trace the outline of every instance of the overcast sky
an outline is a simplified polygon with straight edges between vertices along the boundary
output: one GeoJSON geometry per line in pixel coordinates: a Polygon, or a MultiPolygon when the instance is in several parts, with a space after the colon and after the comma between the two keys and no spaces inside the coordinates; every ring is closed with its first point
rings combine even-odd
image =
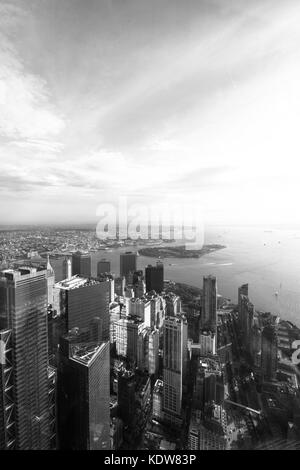
{"type": "Polygon", "coordinates": [[[116,201],[119,195],[128,196],[130,201],[146,203],[163,202],[196,204],[209,223],[300,223],[299,199],[300,155],[300,3],[296,0],[0,0],[0,223],[67,222],[94,221],[98,204],[116,201]]]}

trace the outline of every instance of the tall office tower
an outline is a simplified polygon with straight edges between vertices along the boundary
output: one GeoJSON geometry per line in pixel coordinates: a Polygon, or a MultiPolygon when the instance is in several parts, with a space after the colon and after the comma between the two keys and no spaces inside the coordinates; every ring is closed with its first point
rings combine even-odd
{"type": "Polygon", "coordinates": [[[242,296],[248,296],[248,284],[244,284],[238,288],[238,316],[240,325],[241,327],[241,322],[240,324],[241,318],[241,306],[242,296]]]}
{"type": "Polygon", "coordinates": [[[120,449],[123,442],[123,421],[119,418],[117,416],[113,416],[112,418],[111,416],[110,434],[110,438],[111,444],[110,446],[111,450],[118,450],[120,449]]]}
{"type": "Polygon", "coordinates": [[[166,316],[176,316],[176,314],[180,313],[181,309],[181,301],[180,297],[175,294],[171,292],[167,293],[169,294],[164,295],[163,300],[164,298],[165,304],[166,316]]]}
{"type": "Polygon", "coordinates": [[[132,283],[133,285],[137,283],[139,281],[144,280],[144,277],[143,270],[138,270],[132,273],[132,283]]]}
{"type": "Polygon", "coordinates": [[[99,319],[100,327],[102,331],[101,338],[102,341],[109,341],[109,294],[110,286],[109,281],[91,278],[81,278],[74,275],[71,279],[62,281],[55,284],[54,293],[55,300],[54,304],[57,314],[60,318],[60,322],[62,329],[56,337],[66,333],[73,328],[89,329],[94,319],[99,319]]]}
{"type": "Polygon", "coordinates": [[[146,298],[131,298],[128,302],[127,306],[128,308],[128,312],[127,310],[129,316],[140,317],[143,322],[145,322],[146,327],[147,326],[151,326],[151,302],[146,298]]]}
{"type": "Polygon", "coordinates": [[[110,261],[107,260],[103,258],[97,264],[97,276],[101,275],[99,274],[110,273],[111,271],[111,265],[110,261]]]}
{"type": "Polygon", "coordinates": [[[91,256],[88,254],[84,254],[78,251],[78,252],[72,254],[72,273],[73,275],[77,275],[88,278],[91,277],[91,256]]]}
{"type": "Polygon", "coordinates": [[[145,297],[149,302],[150,300],[151,308],[151,327],[155,327],[160,328],[162,327],[165,314],[165,307],[166,303],[164,299],[159,295],[153,291],[146,293],[145,297]]]}
{"type": "Polygon", "coordinates": [[[164,322],[163,333],[163,380],[164,384],[163,393],[163,407],[165,419],[176,424],[180,422],[182,407],[182,402],[183,384],[185,379],[187,354],[187,322],[184,316],[179,316],[175,317],[166,317],[164,322]]]}
{"type": "Polygon", "coordinates": [[[58,368],[58,412],[59,448],[73,450],[102,450],[110,448],[110,389],[109,376],[110,372],[109,357],[109,342],[81,341],[80,330],[76,329],[61,339],[58,368]]]}
{"type": "Polygon", "coordinates": [[[216,337],[215,333],[207,331],[202,331],[202,329],[199,336],[200,352],[201,356],[205,356],[211,354],[213,355],[216,354],[216,337]]]}
{"type": "Polygon", "coordinates": [[[113,302],[115,297],[115,280],[113,275],[109,273],[102,273],[97,276],[100,281],[105,281],[109,283],[109,302],[113,302]]]}
{"type": "Polygon", "coordinates": [[[49,414],[50,436],[50,449],[54,450],[57,449],[57,369],[49,365],[48,368],[48,380],[49,402],[49,414]]]}
{"type": "Polygon", "coordinates": [[[252,333],[251,336],[252,338],[250,351],[253,361],[255,367],[260,368],[261,366],[261,357],[262,337],[262,333],[260,328],[256,325],[254,325],[252,329],[252,333]]]}
{"type": "Polygon", "coordinates": [[[158,261],[156,266],[149,265],[145,268],[146,290],[147,292],[154,291],[158,293],[161,293],[164,289],[164,268],[163,263],[159,262],[158,261]]]}
{"type": "Polygon", "coordinates": [[[244,349],[250,352],[251,345],[252,341],[252,331],[254,315],[254,306],[249,300],[248,296],[239,293],[239,321],[243,342],[244,349]]]}
{"type": "Polygon", "coordinates": [[[162,420],[163,418],[163,410],[162,412],[163,406],[163,381],[159,379],[157,379],[154,386],[153,390],[152,409],[152,416],[157,419],[162,420]]]}
{"type": "Polygon", "coordinates": [[[139,326],[137,342],[137,368],[142,372],[146,371],[150,375],[157,375],[158,371],[159,363],[159,330],[155,329],[152,330],[143,323],[139,326]]]}
{"type": "Polygon", "coordinates": [[[122,357],[126,357],[130,361],[136,363],[137,359],[137,345],[139,325],[141,325],[142,322],[138,320],[129,318],[122,318],[115,323],[116,350],[117,355],[122,357]]]}
{"type": "Polygon", "coordinates": [[[148,369],[148,365],[149,343],[149,327],[147,327],[143,323],[138,330],[137,345],[137,368],[142,371],[146,371],[148,369]]]}
{"type": "Polygon", "coordinates": [[[65,257],[63,261],[63,266],[62,264],[63,272],[63,279],[70,279],[72,276],[72,261],[70,257],[65,257]]]}
{"type": "Polygon", "coordinates": [[[128,277],[130,273],[134,273],[137,269],[137,254],[134,252],[126,252],[120,254],[120,277],[125,277],[127,282],[128,277]]]}
{"type": "Polygon", "coordinates": [[[123,277],[115,278],[115,293],[117,296],[124,297],[125,293],[126,284],[126,280],[124,276],[123,277]]]}
{"type": "Polygon", "coordinates": [[[125,369],[121,368],[118,373],[118,404],[120,412],[120,416],[122,419],[125,425],[129,426],[133,423],[136,410],[135,407],[135,376],[133,372],[125,369]]]}
{"type": "Polygon", "coordinates": [[[47,271],[29,267],[16,270],[5,270],[0,275],[0,359],[0,449],[34,450],[47,449],[51,448],[51,429],[49,411],[48,366],[47,311],[47,271]]]}
{"type": "Polygon", "coordinates": [[[201,319],[202,326],[207,328],[215,332],[216,332],[217,320],[217,287],[216,278],[212,276],[203,276],[203,287],[202,308],[201,319]]]}
{"type": "Polygon", "coordinates": [[[261,362],[262,378],[266,381],[270,381],[276,379],[277,363],[277,356],[278,352],[277,339],[276,328],[272,325],[267,325],[262,332],[262,339],[261,362]]]}
{"type": "Polygon", "coordinates": [[[140,298],[144,296],[146,292],[146,285],[144,280],[139,280],[138,282],[134,284],[134,295],[136,298],[140,298]]]}
{"type": "Polygon", "coordinates": [[[196,416],[193,414],[190,423],[189,429],[188,450],[226,450],[227,444],[225,436],[220,433],[210,429],[196,416]]]}
{"type": "Polygon", "coordinates": [[[159,369],[159,330],[155,328],[149,332],[148,347],[148,371],[149,375],[157,376],[159,369]]]}
{"type": "Polygon", "coordinates": [[[134,290],[132,285],[128,284],[127,285],[125,288],[125,297],[130,299],[134,297],[134,290]]]}
{"type": "Polygon", "coordinates": [[[47,261],[46,269],[47,273],[46,277],[47,279],[47,304],[49,305],[53,305],[53,292],[55,281],[55,274],[50,262],[49,256],[48,254],[47,261]]]}
{"type": "Polygon", "coordinates": [[[111,344],[116,342],[116,341],[115,323],[121,318],[121,306],[120,304],[116,302],[112,302],[110,305],[110,342],[111,344]]]}
{"type": "Polygon", "coordinates": [[[203,411],[205,406],[214,402],[222,406],[224,399],[224,381],[219,362],[211,358],[202,358],[199,362],[194,384],[193,397],[193,405],[195,409],[203,411]]]}
{"type": "Polygon", "coordinates": [[[137,371],[134,373],[122,367],[118,372],[118,405],[119,415],[127,428],[123,438],[134,447],[137,443],[137,439],[139,439],[140,431],[145,425],[145,418],[149,409],[151,398],[151,390],[150,379],[148,375],[137,371]]]}

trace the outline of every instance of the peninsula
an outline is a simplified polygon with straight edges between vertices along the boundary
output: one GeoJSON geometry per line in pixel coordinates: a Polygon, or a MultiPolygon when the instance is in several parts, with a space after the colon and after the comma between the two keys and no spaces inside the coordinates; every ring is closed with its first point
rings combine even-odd
{"type": "Polygon", "coordinates": [[[226,246],[218,244],[209,244],[204,246],[200,249],[186,249],[185,246],[163,246],[147,247],[139,249],[139,255],[144,256],[156,258],[198,258],[202,256],[218,250],[226,248],[226,246]]]}

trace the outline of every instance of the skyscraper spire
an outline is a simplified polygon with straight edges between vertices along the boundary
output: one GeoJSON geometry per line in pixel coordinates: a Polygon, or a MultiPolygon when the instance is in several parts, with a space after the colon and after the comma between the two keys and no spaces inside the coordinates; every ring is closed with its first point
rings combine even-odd
{"type": "Polygon", "coordinates": [[[49,274],[53,274],[54,272],[54,271],[50,262],[50,258],[48,253],[47,258],[47,271],[49,271],[49,274]]]}

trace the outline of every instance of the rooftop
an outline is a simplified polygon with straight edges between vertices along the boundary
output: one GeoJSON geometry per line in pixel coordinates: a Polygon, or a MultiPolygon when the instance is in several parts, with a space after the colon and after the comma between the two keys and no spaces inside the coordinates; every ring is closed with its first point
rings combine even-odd
{"type": "Polygon", "coordinates": [[[104,348],[105,344],[105,343],[100,344],[98,343],[78,343],[76,344],[71,344],[70,347],[70,357],[74,360],[83,364],[86,365],[90,364],[92,360],[96,357],[96,355],[100,350],[104,348]]]}
{"type": "Polygon", "coordinates": [[[87,278],[80,277],[77,275],[73,275],[70,279],[66,279],[56,283],[55,287],[66,290],[78,289],[77,288],[100,284],[106,280],[107,279],[87,278]]]}

